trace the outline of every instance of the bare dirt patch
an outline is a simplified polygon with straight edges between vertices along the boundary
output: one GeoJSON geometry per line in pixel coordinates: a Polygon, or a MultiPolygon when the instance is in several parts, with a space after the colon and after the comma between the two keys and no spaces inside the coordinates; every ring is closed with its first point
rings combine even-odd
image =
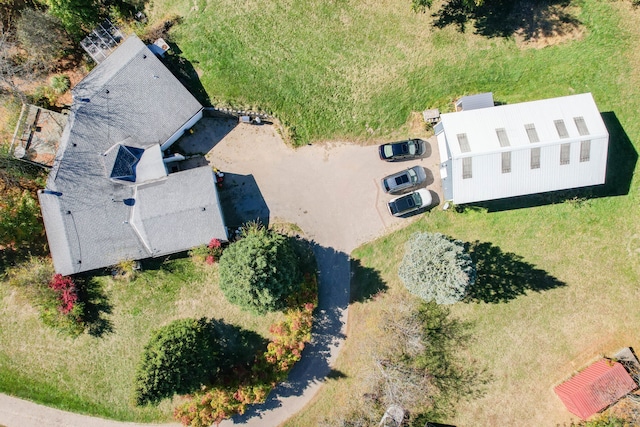
{"type": "Polygon", "coordinates": [[[514,33],[517,45],[522,48],[541,48],[583,38],[585,34],[585,28],[576,17],[579,11],[577,6],[561,4],[550,4],[550,2],[538,2],[531,0],[524,0],[515,7],[512,16],[513,21],[517,23],[517,27],[514,33]]]}

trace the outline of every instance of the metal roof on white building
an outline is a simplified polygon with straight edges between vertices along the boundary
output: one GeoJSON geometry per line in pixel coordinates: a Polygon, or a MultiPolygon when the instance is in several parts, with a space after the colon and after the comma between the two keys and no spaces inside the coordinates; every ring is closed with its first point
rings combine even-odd
{"type": "Polygon", "coordinates": [[[472,156],[478,154],[514,150],[556,143],[561,139],[567,142],[584,139],[585,132],[593,137],[608,135],[606,128],[591,93],[581,94],[494,107],[442,114],[441,120],[452,158],[472,156]],[[537,135],[538,142],[532,142],[531,135],[537,135]],[[530,131],[533,126],[534,132],[530,131]]]}

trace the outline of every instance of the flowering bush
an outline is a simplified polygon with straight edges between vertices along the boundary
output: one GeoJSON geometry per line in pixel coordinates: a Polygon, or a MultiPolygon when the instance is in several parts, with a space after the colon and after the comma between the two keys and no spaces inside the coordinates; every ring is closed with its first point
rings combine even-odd
{"type": "Polygon", "coordinates": [[[307,274],[298,296],[293,299],[300,298],[304,295],[308,298],[307,302],[287,312],[284,320],[271,326],[270,331],[273,335],[264,353],[258,355],[250,371],[235,370],[231,376],[232,380],[221,386],[206,387],[201,391],[190,396],[188,401],[174,409],[174,417],[184,425],[195,427],[203,427],[218,424],[223,420],[237,414],[243,414],[249,404],[262,403],[276,384],[286,379],[289,371],[300,358],[306,343],[310,342],[313,319],[313,311],[317,304],[317,284],[315,276],[307,274]]]}
{"type": "Polygon", "coordinates": [[[197,247],[192,249],[189,253],[193,260],[199,262],[206,262],[206,264],[211,265],[218,261],[222,254],[224,249],[220,240],[216,238],[212,238],[208,244],[197,247]]]}

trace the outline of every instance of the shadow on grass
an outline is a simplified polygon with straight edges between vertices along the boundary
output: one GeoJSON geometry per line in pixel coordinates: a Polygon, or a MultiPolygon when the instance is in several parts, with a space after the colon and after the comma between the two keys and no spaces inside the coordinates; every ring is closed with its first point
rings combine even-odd
{"type": "Polygon", "coordinates": [[[83,318],[87,328],[87,333],[95,337],[101,337],[106,334],[114,332],[112,322],[105,316],[112,313],[112,307],[106,295],[100,282],[89,276],[80,276],[76,278],[79,300],[84,303],[84,309],[83,318]]]}
{"type": "Polygon", "coordinates": [[[517,33],[526,41],[546,37],[561,37],[577,29],[582,23],[566,9],[572,3],[568,0],[499,0],[487,1],[476,7],[469,7],[464,0],[447,0],[433,16],[435,18],[434,27],[443,28],[450,25],[455,25],[460,32],[465,32],[469,24],[473,25],[476,33],[488,37],[509,37],[517,33]]]}
{"type": "Polygon", "coordinates": [[[420,369],[428,372],[432,389],[428,393],[431,398],[431,405],[425,402],[427,408],[424,412],[413,414],[414,420],[413,425],[423,425],[427,422],[442,422],[454,415],[460,402],[481,397],[485,394],[485,386],[493,379],[477,361],[469,360],[465,352],[470,342],[473,338],[473,323],[462,321],[452,316],[448,307],[439,305],[434,302],[427,303],[421,302],[414,315],[419,326],[419,338],[424,348],[418,355],[414,357],[413,364],[420,369]]]}
{"type": "Polygon", "coordinates": [[[477,274],[475,283],[470,287],[466,300],[468,302],[501,303],[512,300],[531,291],[539,292],[565,286],[564,282],[560,281],[546,272],[523,260],[523,257],[513,253],[505,253],[498,247],[488,242],[475,241],[469,244],[469,252],[476,266],[477,274]]]}
{"type": "Polygon", "coordinates": [[[350,294],[350,303],[359,302],[365,302],[374,298],[379,294],[384,292],[387,290],[387,286],[382,280],[379,272],[374,269],[363,266],[359,259],[351,259],[350,265],[351,271],[350,294]]]}
{"type": "Polygon", "coordinates": [[[167,41],[171,49],[170,53],[161,59],[163,63],[189,91],[203,106],[211,106],[210,98],[201,82],[198,74],[195,68],[191,62],[181,56],[182,52],[176,44],[170,41],[167,41]]]}
{"type": "Polygon", "coordinates": [[[601,185],[584,187],[510,198],[482,202],[459,207],[463,210],[469,208],[485,208],[489,212],[494,212],[560,203],[568,201],[578,201],[586,199],[628,195],[638,159],[638,154],[614,112],[605,112],[600,114],[609,134],[609,143],[605,179],[605,183],[601,185]]]}

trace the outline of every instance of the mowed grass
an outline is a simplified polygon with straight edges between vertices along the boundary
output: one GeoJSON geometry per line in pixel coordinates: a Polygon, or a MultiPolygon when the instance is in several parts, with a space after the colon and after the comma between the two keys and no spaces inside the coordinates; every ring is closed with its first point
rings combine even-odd
{"type": "MultiPolygon", "coordinates": [[[[538,50],[521,50],[512,39],[489,39],[453,28],[433,29],[430,14],[412,14],[408,0],[372,1],[257,1],[155,0],[150,15],[154,19],[175,12],[184,19],[170,34],[185,58],[201,74],[201,82],[214,104],[256,108],[272,113],[295,131],[299,142],[342,139],[370,142],[407,135],[409,114],[432,106],[448,111],[454,98],[462,94],[492,91],[496,100],[508,103],[591,91],[601,111],[613,111],[637,151],[640,129],[636,114],[640,111],[640,63],[635,49],[639,44],[640,13],[622,1],[576,0],[586,32],[583,39],[538,50]]],[[[492,379],[481,399],[460,403],[457,416],[447,422],[459,426],[496,425],[548,425],[569,420],[569,415],[552,392],[552,387],[601,354],[609,355],[623,345],[638,346],[640,314],[634,304],[638,296],[640,230],[638,184],[634,179],[627,195],[492,213],[473,211],[461,214],[434,210],[412,226],[358,249],[353,255],[366,267],[378,273],[389,289],[373,301],[355,303],[350,307],[348,339],[335,368],[347,376],[329,380],[312,404],[287,424],[307,426],[345,406],[361,388],[361,379],[368,368],[362,350],[375,317],[382,313],[386,302],[403,292],[396,273],[407,237],[417,230],[438,231],[466,241],[488,242],[505,253],[513,253],[565,284],[552,290],[528,293],[504,303],[456,304],[453,315],[474,323],[474,340],[468,352],[478,369],[486,368],[492,379]]],[[[132,408],[129,402],[135,365],[152,329],[179,317],[208,315],[264,333],[270,321],[244,320],[225,303],[210,277],[193,272],[179,262],[167,272],[161,269],[129,284],[99,277],[112,311],[105,315],[114,330],[100,337],[63,338],[40,325],[37,314],[4,285],[0,286],[0,389],[56,406],[118,419],[144,421],[168,419],[170,406],[167,402],[158,408],[132,408]]]]}
{"type": "Polygon", "coordinates": [[[136,366],[153,330],[179,318],[196,317],[222,318],[225,322],[255,331],[268,338],[268,327],[279,315],[252,316],[229,304],[217,285],[217,266],[204,268],[194,267],[189,259],[178,259],[163,263],[143,272],[132,282],[115,280],[108,276],[95,277],[94,292],[100,296],[103,306],[100,316],[103,332],[100,336],[82,335],[77,338],[68,338],[43,325],[36,309],[32,307],[4,282],[0,283],[0,385],[0,391],[63,409],[126,421],[171,421],[172,405],[167,399],[158,406],[137,407],[131,402],[136,366]]]}
{"type": "Polygon", "coordinates": [[[608,12],[619,6],[592,0],[575,2],[583,6],[578,19],[588,28],[584,40],[538,50],[521,50],[512,39],[486,38],[469,32],[461,33],[452,27],[437,30],[429,13],[412,13],[409,0],[371,1],[328,1],[314,0],[302,2],[259,0],[239,2],[228,0],[158,0],[153,3],[151,14],[156,19],[174,13],[183,17],[182,23],[173,29],[171,35],[182,55],[195,68],[213,104],[261,109],[273,114],[294,130],[298,143],[329,139],[376,140],[407,136],[409,113],[433,107],[446,111],[451,109],[451,101],[461,95],[492,90],[497,101],[508,103],[592,91],[601,108],[613,106],[624,83],[616,78],[628,71],[628,63],[616,59],[632,46],[627,38],[621,36],[615,12],[608,12]]]}
{"type": "MultiPolygon", "coordinates": [[[[640,203],[636,171],[613,186],[623,192],[631,179],[628,194],[582,200],[572,200],[539,206],[495,212],[470,210],[460,213],[435,209],[407,228],[360,247],[352,254],[370,274],[377,274],[389,289],[367,302],[355,302],[350,307],[347,343],[335,367],[345,377],[329,379],[315,400],[285,424],[289,426],[315,425],[319,421],[345,409],[365,390],[362,381],[371,365],[363,354],[376,320],[404,289],[396,274],[408,238],[416,231],[437,231],[468,242],[488,243],[507,258],[520,258],[531,269],[542,270],[554,279],[557,286],[547,290],[536,290],[536,282],[520,289],[523,294],[499,303],[459,303],[452,307],[452,315],[472,323],[473,340],[465,355],[479,371],[486,370],[490,380],[484,389],[484,397],[458,403],[456,416],[441,421],[458,426],[546,426],[567,423],[573,418],[553,392],[553,387],[604,355],[611,356],[621,347],[640,347],[640,314],[636,302],[640,294],[640,203]]],[[[623,2],[580,1],[581,11],[578,17],[585,25],[587,35],[582,40],[540,50],[518,50],[510,40],[478,40],[473,35],[432,34],[433,45],[445,38],[452,59],[435,67],[444,75],[432,77],[445,88],[432,86],[427,73],[419,71],[399,84],[397,90],[389,93],[389,100],[420,90],[421,84],[431,87],[430,95],[445,102],[447,94],[492,90],[497,101],[515,102],[588,91],[592,91],[601,111],[614,113],[634,148],[618,150],[627,143],[618,133],[612,134],[611,148],[618,153],[620,163],[609,163],[609,171],[614,178],[627,161],[634,166],[639,148],[640,128],[636,113],[640,110],[640,59],[635,48],[640,41],[640,12],[623,2]]],[[[502,278],[499,263],[494,273],[497,282],[502,278]]]]}

